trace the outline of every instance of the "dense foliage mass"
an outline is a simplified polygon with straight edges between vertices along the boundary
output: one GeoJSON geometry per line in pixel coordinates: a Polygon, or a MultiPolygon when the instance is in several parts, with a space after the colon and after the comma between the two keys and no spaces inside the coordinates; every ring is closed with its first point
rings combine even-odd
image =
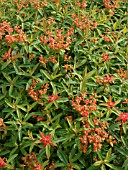
{"type": "Polygon", "coordinates": [[[128,170],[128,66],[128,0],[22,0],[1,0],[0,3],[0,168],[8,170],[12,169],[19,170],[48,170],[52,169],[63,170],[112,170],[128,170]]]}

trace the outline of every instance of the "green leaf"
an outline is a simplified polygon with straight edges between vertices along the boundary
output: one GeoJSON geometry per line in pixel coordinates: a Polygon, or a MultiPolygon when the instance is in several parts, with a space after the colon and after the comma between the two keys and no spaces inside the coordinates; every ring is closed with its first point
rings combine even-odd
{"type": "Polygon", "coordinates": [[[63,163],[68,164],[68,161],[67,156],[64,151],[63,151],[60,149],[58,149],[57,152],[57,154],[59,158],[63,163]]]}
{"type": "Polygon", "coordinates": [[[46,155],[49,160],[51,155],[50,152],[50,145],[46,145],[46,155]]]}
{"type": "Polygon", "coordinates": [[[90,118],[88,118],[88,121],[91,126],[94,127],[94,124],[92,119],[90,118]]]}
{"type": "Polygon", "coordinates": [[[88,168],[86,169],[88,170],[97,170],[97,167],[96,166],[92,166],[88,168]]]}
{"type": "Polygon", "coordinates": [[[10,84],[12,82],[11,78],[7,73],[3,72],[2,73],[3,75],[10,84]]]}
{"type": "Polygon", "coordinates": [[[57,103],[63,103],[69,101],[69,99],[67,98],[59,98],[57,101],[57,103]]]}
{"type": "Polygon", "coordinates": [[[11,62],[11,60],[10,60],[6,61],[6,62],[2,64],[1,70],[5,69],[11,62]]]}
{"type": "Polygon", "coordinates": [[[44,76],[48,78],[50,80],[52,80],[52,78],[49,73],[45,70],[42,70],[41,68],[40,72],[44,74],[44,76]]]}
{"type": "Polygon", "coordinates": [[[104,162],[102,161],[98,161],[94,163],[93,166],[99,166],[104,162]]]}
{"type": "Polygon", "coordinates": [[[59,63],[55,63],[57,64],[54,64],[53,69],[53,75],[54,77],[57,73],[59,69],[59,63]]]}
{"type": "Polygon", "coordinates": [[[13,89],[13,85],[11,85],[9,89],[9,96],[11,97],[13,89]]]}
{"type": "Polygon", "coordinates": [[[30,13],[27,18],[26,16],[23,22],[24,22],[24,23],[28,20],[33,16],[34,12],[30,13]]]}
{"type": "Polygon", "coordinates": [[[80,170],[82,169],[76,164],[75,163],[71,163],[71,167],[72,165],[75,169],[80,170]]]}
{"type": "Polygon", "coordinates": [[[63,163],[55,163],[55,166],[58,167],[64,167],[66,165],[63,163]]]}
{"type": "Polygon", "coordinates": [[[27,109],[21,105],[16,105],[17,107],[26,112],[27,109]]]}
{"type": "Polygon", "coordinates": [[[83,152],[79,152],[72,158],[71,162],[75,162],[76,161],[81,157],[82,153],[83,152]]]}
{"type": "Polygon", "coordinates": [[[22,137],[22,128],[21,125],[18,129],[18,133],[19,141],[21,141],[22,137]]]}
{"type": "Polygon", "coordinates": [[[41,54],[42,52],[42,51],[39,46],[35,44],[35,45],[32,46],[37,49],[41,54]]]}
{"type": "Polygon", "coordinates": [[[128,170],[128,157],[124,162],[122,168],[123,166],[124,170],[128,170]]]}
{"type": "Polygon", "coordinates": [[[99,159],[103,161],[103,157],[101,153],[102,152],[97,152],[97,156],[98,154],[99,159]]]}
{"type": "Polygon", "coordinates": [[[42,163],[41,164],[42,169],[43,169],[49,164],[49,160],[47,160],[42,163]]]}
{"type": "Polygon", "coordinates": [[[121,139],[125,147],[128,149],[128,143],[122,135],[121,138],[121,139]]]}
{"type": "Polygon", "coordinates": [[[18,156],[18,154],[13,154],[15,155],[11,155],[7,161],[8,164],[10,162],[18,156]]]}
{"type": "Polygon", "coordinates": [[[33,75],[35,71],[38,67],[39,65],[39,63],[37,63],[33,68],[31,72],[31,75],[33,75]]]}
{"type": "Polygon", "coordinates": [[[97,70],[93,70],[84,75],[83,80],[80,84],[80,91],[84,91],[86,87],[86,83],[87,79],[89,79],[96,71],[97,70]]]}
{"type": "Polygon", "coordinates": [[[48,110],[50,107],[51,109],[51,107],[53,104],[53,102],[49,102],[51,103],[48,103],[44,109],[44,110],[48,110]]]}
{"type": "Polygon", "coordinates": [[[101,167],[101,170],[106,170],[105,166],[103,164],[101,167]]]}
{"type": "Polygon", "coordinates": [[[58,77],[62,76],[62,74],[58,74],[56,75],[52,76],[54,75],[51,76],[51,80],[53,80],[57,78],[58,77]]]}
{"type": "Polygon", "coordinates": [[[114,166],[114,165],[109,163],[105,163],[107,166],[114,170],[124,170],[120,167],[114,166]]]}
{"type": "Polygon", "coordinates": [[[11,101],[10,103],[8,99],[5,99],[5,100],[6,103],[9,107],[14,108],[14,104],[11,103],[11,101]]]}
{"type": "Polygon", "coordinates": [[[27,112],[30,112],[37,104],[37,102],[32,103],[31,105],[27,105],[28,109],[27,107],[27,112]]]}
{"type": "Polygon", "coordinates": [[[110,148],[107,153],[106,156],[106,158],[104,159],[109,160],[110,157],[112,152],[112,148],[110,148]]]}
{"type": "Polygon", "coordinates": [[[117,151],[123,155],[123,156],[128,157],[128,153],[125,153],[127,152],[122,149],[123,148],[118,147],[115,147],[117,151]]]}
{"type": "Polygon", "coordinates": [[[30,145],[29,152],[30,153],[32,153],[32,151],[35,145],[35,143],[33,143],[30,145]]]}

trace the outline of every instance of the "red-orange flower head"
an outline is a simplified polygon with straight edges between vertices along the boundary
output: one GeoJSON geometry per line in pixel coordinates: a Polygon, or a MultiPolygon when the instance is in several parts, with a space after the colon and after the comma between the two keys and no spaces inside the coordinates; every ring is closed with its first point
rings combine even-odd
{"type": "Polygon", "coordinates": [[[115,106],[115,102],[112,102],[112,98],[110,97],[108,102],[106,102],[107,104],[108,109],[109,108],[113,108],[115,106]]]}
{"type": "Polygon", "coordinates": [[[51,134],[45,136],[41,131],[40,133],[41,137],[42,137],[40,141],[40,142],[44,143],[43,144],[45,148],[49,143],[50,146],[51,142],[51,134]]]}
{"type": "Polygon", "coordinates": [[[52,102],[58,100],[59,96],[55,96],[53,92],[52,95],[47,97],[49,98],[48,102],[52,102]]]}
{"type": "Polygon", "coordinates": [[[128,112],[126,113],[127,112],[122,112],[118,118],[116,120],[120,121],[121,119],[124,124],[128,119],[128,112]]]}
{"type": "Polygon", "coordinates": [[[1,60],[6,61],[10,58],[11,54],[11,48],[7,51],[9,52],[5,52],[5,55],[3,59],[1,60]]]}
{"type": "Polygon", "coordinates": [[[41,165],[39,164],[32,170],[42,170],[41,165]]]}
{"type": "Polygon", "coordinates": [[[110,58],[110,57],[107,53],[103,53],[102,56],[102,61],[104,61],[109,62],[110,58]]]}
{"type": "Polygon", "coordinates": [[[4,167],[6,164],[4,161],[4,160],[5,159],[0,157],[0,167],[4,167]]]}

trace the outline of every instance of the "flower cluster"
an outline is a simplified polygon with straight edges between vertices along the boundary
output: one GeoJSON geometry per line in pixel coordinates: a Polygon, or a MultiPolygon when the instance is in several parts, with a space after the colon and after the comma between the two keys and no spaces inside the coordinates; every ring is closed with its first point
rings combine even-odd
{"type": "Polygon", "coordinates": [[[102,79],[98,77],[97,77],[96,81],[99,83],[102,83],[105,87],[107,83],[108,84],[109,84],[113,83],[113,79],[112,75],[108,74],[110,75],[106,75],[102,78],[104,79],[102,79]]]}
{"type": "Polygon", "coordinates": [[[86,30],[90,29],[88,30],[96,28],[98,25],[98,23],[97,22],[93,22],[87,18],[87,17],[82,14],[80,16],[76,16],[78,15],[73,13],[71,16],[73,21],[78,28],[84,31],[84,30],[88,29],[86,30]]]}
{"type": "Polygon", "coordinates": [[[4,160],[5,159],[0,157],[0,167],[4,167],[6,164],[4,161],[4,160]]]}
{"type": "Polygon", "coordinates": [[[110,95],[109,100],[109,101],[105,103],[107,103],[107,107],[110,109],[111,109],[115,106],[115,102],[112,102],[112,97],[110,95]]]}
{"type": "MultiPolygon", "coordinates": [[[[108,122],[101,122],[100,119],[96,118],[94,118],[93,121],[94,127],[91,127],[91,126],[88,121],[89,120],[83,121],[82,120],[83,126],[83,127],[85,130],[83,131],[83,135],[79,138],[81,143],[80,148],[84,153],[88,151],[88,148],[89,144],[93,145],[93,151],[95,152],[99,151],[99,150],[102,146],[102,142],[106,140],[110,141],[109,140],[109,132],[106,130],[108,125],[108,122]]],[[[115,143],[116,141],[115,140],[111,141],[111,142],[115,143]]]]}
{"type": "Polygon", "coordinates": [[[110,60],[110,56],[106,53],[103,53],[102,56],[102,61],[104,61],[108,62],[110,60]]]}
{"type": "Polygon", "coordinates": [[[64,67],[66,72],[72,69],[72,64],[65,64],[64,67]]]}
{"type": "Polygon", "coordinates": [[[65,119],[70,121],[71,123],[72,121],[72,116],[66,116],[65,119]]]}
{"type": "Polygon", "coordinates": [[[55,55],[54,57],[53,55],[48,58],[48,59],[44,57],[42,55],[39,57],[39,61],[45,68],[46,66],[46,65],[48,62],[55,63],[57,62],[56,57],[55,59],[55,55]]]}
{"type": "Polygon", "coordinates": [[[39,116],[33,115],[32,118],[35,118],[37,122],[39,122],[45,119],[44,118],[43,116],[39,116]]]}
{"type": "Polygon", "coordinates": [[[48,34],[48,38],[46,35],[42,35],[40,38],[40,40],[42,43],[42,45],[49,44],[49,47],[54,50],[66,49],[69,50],[70,48],[70,46],[73,40],[71,39],[71,35],[73,35],[74,31],[74,29],[73,28],[69,28],[69,29],[66,35],[64,36],[62,33],[62,29],[57,29],[56,31],[56,35],[52,35],[54,34],[51,32],[45,32],[48,34]]]}
{"type": "Polygon", "coordinates": [[[75,0],[75,5],[76,5],[80,8],[85,8],[86,6],[86,0],[82,0],[81,4],[79,1],[75,0]]]}
{"type": "Polygon", "coordinates": [[[3,61],[7,61],[11,56],[11,48],[7,51],[9,52],[5,52],[4,57],[2,59],[3,61]]]}
{"type": "Polygon", "coordinates": [[[104,6],[108,9],[112,9],[116,8],[118,4],[118,0],[114,0],[112,5],[110,4],[111,2],[111,0],[103,0],[104,4],[104,6]]]}
{"type": "Polygon", "coordinates": [[[17,42],[21,42],[24,43],[26,39],[26,35],[25,34],[20,28],[20,26],[14,26],[14,27],[13,29],[10,25],[12,24],[10,22],[4,21],[1,23],[0,24],[0,38],[1,40],[4,34],[5,36],[5,41],[9,43],[17,42]],[[15,30],[16,34],[12,35],[12,34],[15,30]]]}
{"type": "Polygon", "coordinates": [[[47,93],[47,91],[49,84],[48,83],[44,84],[42,84],[41,89],[37,90],[35,90],[35,89],[37,85],[38,81],[34,80],[33,80],[32,84],[28,89],[28,93],[31,97],[33,100],[38,101],[41,97],[42,99],[42,95],[47,93]]]}
{"type": "Polygon", "coordinates": [[[52,95],[47,97],[49,98],[48,102],[52,102],[58,100],[59,96],[55,96],[53,92],[52,95]]]}
{"type": "Polygon", "coordinates": [[[96,102],[96,100],[92,94],[89,99],[87,97],[85,100],[86,94],[87,93],[83,93],[83,95],[81,92],[81,96],[76,95],[78,96],[76,96],[74,101],[70,101],[72,102],[72,105],[76,111],[77,111],[82,115],[80,116],[87,117],[88,117],[90,113],[93,113],[91,112],[96,111],[97,107],[96,102]]]}
{"type": "Polygon", "coordinates": [[[3,124],[3,120],[4,119],[0,118],[0,126],[4,125],[3,124]]]}
{"type": "Polygon", "coordinates": [[[3,38],[1,37],[7,33],[10,35],[12,34],[13,30],[13,29],[10,25],[11,23],[6,21],[2,21],[4,22],[0,23],[0,40],[3,38]]]}
{"type": "Polygon", "coordinates": [[[128,111],[127,113],[125,112],[121,112],[120,115],[116,120],[118,120],[119,122],[121,119],[124,124],[128,119],[128,111]]]}
{"type": "Polygon", "coordinates": [[[101,39],[102,37],[104,41],[108,43],[112,41],[111,40],[110,37],[109,37],[105,35],[101,34],[100,37],[101,35],[101,39]]]}
{"type": "Polygon", "coordinates": [[[44,7],[48,5],[48,2],[45,0],[41,2],[38,0],[31,0],[31,1],[34,5],[34,7],[38,9],[42,7],[44,7]]]}
{"type": "Polygon", "coordinates": [[[36,170],[42,170],[42,169],[39,163],[38,162],[37,158],[35,153],[31,153],[33,154],[26,154],[23,158],[22,156],[22,161],[25,163],[21,164],[20,165],[21,168],[28,167],[31,169],[36,170]]]}
{"type": "Polygon", "coordinates": [[[44,147],[45,147],[49,144],[50,146],[51,142],[51,135],[49,134],[50,135],[45,135],[41,132],[40,131],[41,138],[40,142],[42,142],[44,147]]]}
{"type": "Polygon", "coordinates": [[[117,70],[117,74],[123,79],[127,79],[128,77],[128,70],[123,70],[125,69],[121,68],[117,70]]]}
{"type": "Polygon", "coordinates": [[[20,28],[20,26],[14,26],[14,29],[17,34],[15,35],[6,35],[5,37],[5,41],[9,43],[17,42],[21,42],[24,43],[26,39],[26,35],[25,34],[20,28]]]}
{"type": "Polygon", "coordinates": [[[30,86],[28,90],[28,93],[33,100],[37,101],[38,99],[38,93],[34,90],[33,86],[30,86]]]}

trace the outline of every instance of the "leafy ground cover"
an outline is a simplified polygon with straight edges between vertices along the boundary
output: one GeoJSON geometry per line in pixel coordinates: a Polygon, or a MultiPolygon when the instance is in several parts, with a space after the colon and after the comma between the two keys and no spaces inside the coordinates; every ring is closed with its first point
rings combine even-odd
{"type": "Polygon", "coordinates": [[[56,0],[1,0],[0,3],[0,168],[8,170],[12,169],[19,170],[48,170],[52,169],[65,170],[112,170],[128,170],[128,90],[128,4],[127,0],[56,0]]]}

